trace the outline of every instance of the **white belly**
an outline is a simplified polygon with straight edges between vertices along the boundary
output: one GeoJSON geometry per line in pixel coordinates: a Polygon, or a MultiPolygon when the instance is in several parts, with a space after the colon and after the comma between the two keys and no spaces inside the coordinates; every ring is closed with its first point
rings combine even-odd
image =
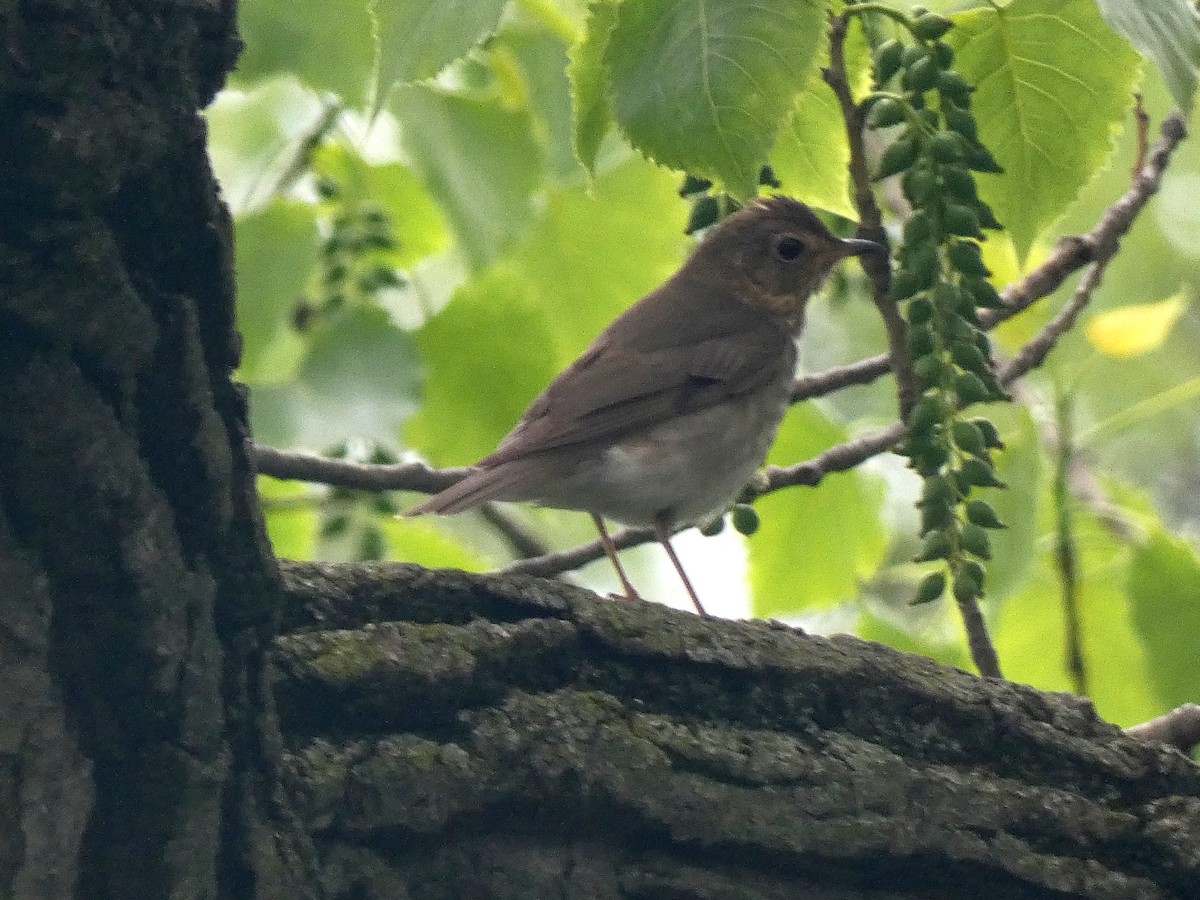
{"type": "Polygon", "coordinates": [[[550,507],[590,511],[630,526],[651,526],[662,516],[673,525],[694,524],[729,507],[765,459],[787,406],[791,379],[749,395],[740,402],[719,405],[672,420],[669,426],[660,425],[580,461],[552,484],[539,485],[538,496],[522,498],[550,507]]]}

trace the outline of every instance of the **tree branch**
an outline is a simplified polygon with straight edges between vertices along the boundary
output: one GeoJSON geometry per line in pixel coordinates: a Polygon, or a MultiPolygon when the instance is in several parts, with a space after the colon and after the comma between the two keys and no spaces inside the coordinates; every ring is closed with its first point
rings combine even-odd
{"type": "MultiPolygon", "coordinates": [[[[847,79],[844,50],[848,27],[847,19],[830,13],[830,66],[822,70],[823,77],[837,99],[846,128],[849,151],[849,174],[854,187],[855,203],[859,216],[858,237],[873,241],[886,248],[890,245],[871,186],[870,173],[863,141],[864,121],[861,107],[855,102],[847,79]]],[[[900,419],[906,420],[917,398],[917,383],[906,346],[907,324],[900,314],[897,303],[889,296],[891,272],[889,261],[890,253],[864,255],[859,259],[870,280],[872,299],[885,325],[889,347],[889,367],[896,375],[900,419]]]]}

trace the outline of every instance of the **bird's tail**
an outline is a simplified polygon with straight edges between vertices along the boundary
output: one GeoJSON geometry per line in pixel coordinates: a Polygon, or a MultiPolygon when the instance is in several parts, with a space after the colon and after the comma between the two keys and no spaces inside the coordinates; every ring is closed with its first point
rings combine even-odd
{"type": "Polygon", "coordinates": [[[432,513],[448,515],[468,510],[492,500],[520,499],[515,492],[528,476],[521,467],[510,463],[492,467],[478,468],[450,487],[433,496],[428,500],[403,515],[407,517],[432,513]]]}

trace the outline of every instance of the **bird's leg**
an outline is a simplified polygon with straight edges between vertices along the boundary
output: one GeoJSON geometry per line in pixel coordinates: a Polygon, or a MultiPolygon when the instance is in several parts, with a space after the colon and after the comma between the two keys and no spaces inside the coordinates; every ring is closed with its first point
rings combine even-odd
{"type": "Polygon", "coordinates": [[[663,546],[680,577],[699,615],[708,617],[707,613],[703,607],[670,542],[670,530],[667,520],[661,517],[655,521],[655,530],[659,541],[663,546]]]}
{"type": "Polygon", "coordinates": [[[625,591],[625,599],[636,601],[643,599],[633,586],[619,560],[616,548],[600,515],[592,514],[593,520],[599,532],[602,545],[608,557],[612,563],[617,573],[625,591]]]}

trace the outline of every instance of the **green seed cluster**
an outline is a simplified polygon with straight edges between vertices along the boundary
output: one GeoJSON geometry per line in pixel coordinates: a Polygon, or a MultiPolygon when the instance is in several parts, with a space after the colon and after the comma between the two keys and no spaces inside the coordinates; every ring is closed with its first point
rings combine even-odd
{"type": "MultiPolygon", "coordinates": [[[[735,503],[729,511],[729,518],[735,530],[746,536],[752,536],[760,527],[760,518],[754,507],[746,503],[735,503]]],[[[701,533],[707,537],[711,537],[721,533],[724,529],[726,516],[722,515],[703,525],[699,529],[701,533]]]]}
{"type": "Polygon", "coordinates": [[[383,207],[371,202],[346,203],[342,200],[340,187],[334,180],[324,177],[317,180],[316,189],[323,206],[328,210],[328,234],[322,242],[315,300],[304,300],[293,319],[299,330],[307,330],[316,315],[329,313],[363,302],[373,302],[381,290],[404,285],[404,278],[387,261],[387,256],[398,247],[394,224],[389,213],[383,207]]]}
{"type": "MultiPolygon", "coordinates": [[[[713,184],[711,180],[687,174],[678,192],[681,197],[691,203],[691,210],[685,233],[690,235],[714,225],[725,216],[737,209],[739,205],[728,195],[722,193],[712,194],[713,184]]],[[[781,188],[781,183],[770,166],[766,165],[760,169],[758,185],[775,189],[781,188]]]]}
{"type": "MultiPolygon", "coordinates": [[[[914,39],[910,44],[888,39],[874,53],[876,90],[868,100],[867,125],[876,128],[901,128],[881,159],[876,178],[897,175],[913,213],[906,223],[889,294],[904,306],[908,327],[908,350],[921,394],[908,415],[906,440],[900,449],[923,480],[920,508],[922,544],[919,561],[945,560],[956,599],[966,602],[983,596],[985,571],[980,561],[992,557],[988,530],[1003,527],[990,503],[970,496],[977,487],[1000,487],[991,452],[1004,446],[988,418],[964,418],[960,410],[971,403],[1008,399],[994,372],[988,339],[978,326],[977,309],[1003,306],[980,255],[984,229],[1000,228],[990,208],[978,198],[974,173],[1001,171],[990,152],[980,143],[971,105],[972,88],[953,67],[954,51],[941,39],[951,27],[951,21],[917,6],[910,17],[898,16],[914,39]]],[[[921,581],[914,603],[929,602],[941,598],[948,578],[941,569],[921,581]]]]}
{"type": "MultiPolygon", "coordinates": [[[[319,537],[322,542],[321,553],[358,561],[386,560],[388,553],[386,537],[379,523],[397,515],[399,508],[388,493],[374,494],[335,486],[330,488],[324,501],[319,508],[319,537]]],[[[375,448],[365,457],[344,444],[328,449],[326,456],[375,465],[393,465],[399,460],[383,448],[375,448]]]]}

